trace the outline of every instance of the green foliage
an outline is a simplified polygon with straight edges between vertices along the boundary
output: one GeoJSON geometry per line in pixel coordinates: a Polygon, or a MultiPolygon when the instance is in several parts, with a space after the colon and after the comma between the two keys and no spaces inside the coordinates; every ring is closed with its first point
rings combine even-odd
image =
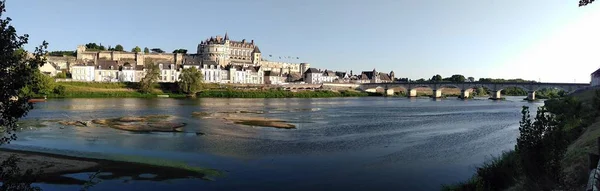
{"type": "Polygon", "coordinates": [[[580,0],[579,3],[579,7],[586,6],[589,4],[594,2],[596,0],[580,0]]]}
{"type": "Polygon", "coordinates": [[[519,176],[518,159],[519,159],[515,151],[510,151],[508,152],[504,152],[498,157],[496,157],[489,161],[485,162],[482,166],[478,167],[475,175],[471,179],[466,182],[450,185],[444,185],[442,190],[454,191],[475,190],[487,191],[504,190],[515,184],[519,176]]]}
{"type": "Polygon", "coordinates": [[[560,163],[568,145],[565,139],[565,134],[561,126],[557,124],[553,115],[549,114],[545,107],[540,107],[537,112],[535,122],[531,122],[528,107],[524,106],[522,112],[522,119],[520,122],[520,135],[517,140],[517,144],[515,149],[520,159],[519,163],[525,179],[525,187],[534,190],[551,190],[555,188],[559,185],[562,178],[562,169],[560,163]]]}
{"type": "Polygon", "coordinates": [[[448,78],[445,78],[441,81],[456,82],[465,82],[466,80],[466,79],[463,75],[455,74],[448,78]]]}
{"type": "Polygon", "coordinates": [[[40,191],[41,189],[40,187],[30,185],[35,182],[41,172],[35,172],[31,169],[24,170],[19,167],[18,163],[20,159],[16,155],[12,155],[9,157],[0,164],[0,178],[2,178],[2,185],[0,186],[0,190],[5,190],[34,191],[40,191]]]}
{"type": "Polygon", "coordinates": [[[135,53],[140,52],[142,51],[140,47],[138,46],[134,47],[131,51],[132,52],[137,52],[135,53]]]}
{"type": "Polygon", "coordinates": [[[146,75],[141,79],[140,84],[140,88],[139,90],[144,93],[151,93],[153,85],[156,83],[159,77],[160,73],[159,66],[151,62],[147,62],[145,66],[147,70],[146,75]]]}
{"type": "Polygon", "coordinates": [[[84,46],[86,46],[86,50],[93,51],[103,51],[107,49],[102,45],[101,44],[99,45],[95,43],[89,43],[84,46]]]}
{"type": "Polygon", "coordinates": [[[150,52],[150,51],[146,46],[144,49],[144,53],[146,53],[146,54],[150,52]]]}
{"type": "Polygon", "coordinates": [[[153,48],[149,50],[153,51],[151,52],[158,53],[163,53],[166,51],[161,50],[163,49],[157,48],[153,48]]]}
{"type": "Polygon", "coordinates": [[[469,82],[475,82],[475,78],[473,77],[468,77],[469,82]]]}
{"type": "Polygon", "coordinates": [[[59,85],[55,87],[53,93],[59,95],[64,95],[66,92],[66,87],[62,85],[59,85]]]}
{"type": "Polygon", "coordinates": [[[67,78],[67,73],[65,72],[59,72],[61,73],[57,73],[55,77],[56,78],[64,78],[62,79],[67,78]]]}
{"type": "Polygon", "coordinates": [[[190,95],[194,95],[199,91],[200,91],[202,87],[203,79],[204,78],[200,70],[199,70],[194,67],[189,67],[191,68],[183,69],[179,77],[179,80],[178,85],[181,92],[186,93],[190,95]]]}
{"type": "Polygon", "coordinates": [[[174,53],[179,53],[186,54],[188,50],[186,49],[177,49],[172,52],[174,53]]]}
{"type": "Polygon", "coordinates": [[[443,80],[441,75],[437,74],[438,75],[434,75],[431,79],[430,81],[435,82],[441,82],[443,80]]]}
{"type": "Polygon", "coordinates": [[[116,51],[124,51],[124,47],[122,45],[118,44],[117,44],[114,49],[116,51]]]}
{"type": "Polygon", "coordinates": [[[511,96],[525,96],[529,93],[523,89],[516,87],[506,87],[508,88],[504,88],[501,92],[502,95],[511,96]]]}
{"type": "Polygon", "coordinates": [[[563,90],[556,89],[552,88],[546,88],[548,89],[544,89],[537,91],[536,92],[536,96],[535,94],[536,99],[547,99],[564,97],[566,94],[567,93],[563,90]]]}
{"type": "Polygon", "coordinates": [[[487,91],[482,87],[477,87],[479,88],[475,89],[474,94],[474,96],[483,96],[487,95],[487,91]]]}
{"type": "Polygon", "coordinates": [[[52,51],[47,54],[50,56],[76,56],[76,52],[74,51],[52,51]]]}

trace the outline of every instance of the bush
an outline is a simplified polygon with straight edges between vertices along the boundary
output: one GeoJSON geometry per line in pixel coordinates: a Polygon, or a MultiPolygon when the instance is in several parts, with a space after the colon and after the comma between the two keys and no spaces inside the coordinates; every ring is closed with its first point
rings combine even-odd
{"type": "Polygon", "coordinates": [[[64,95],[66,93],[66,89],[65,86],[61,85],[59,85],[55,87],[53,91],[54,93],[55,94],[60,95],[64,95]]]}

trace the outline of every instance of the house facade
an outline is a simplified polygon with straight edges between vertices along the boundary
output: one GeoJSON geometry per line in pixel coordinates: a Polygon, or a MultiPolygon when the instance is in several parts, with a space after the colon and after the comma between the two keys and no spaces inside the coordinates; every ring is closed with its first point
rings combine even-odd
{"type": "Polygon", "coordinates": [[[317,84],[322,83],[322,72],[315,68],[310,68],[304,72],[304,79],[305,83],[312,84],[317,84]]]}
{"type": "Polygon", "coordinates": [[[76,64],[71,67],[72,80],[75,81],[81,81],[90,82],[95,80],[95,66],[93,62],[81,62],[76,64]]]}
{"type": "Polygon", "coordinates": [[[164,62],[158,63],[158,65],[160,70],[159,75],[159,82],[174,82],[178,81],[179,77],[180,71],[175,65],[174,63],[164,62]]]}
{"type": "Polygon", "coordinates": [[[279,73],[272,71],[265,71],[264,74],[264,80],[265,80],[264,84],[281,84],[285,82],[286,81],[286,77],[281,76],[280,73],[279,73]]]}
{"type": "Polygon", "coordinates": [[[99,82],[118,82],[120,73],[118,61],[106,60],[99,60],[97,63],[94,73],[94,81],[99,82]]]}
{"type": "Polygon", "coordinates": [[[46,62],[45,64],[40,67],[39,68],[40,72],[42,72],[44,74],[51,76],[57,76],[55,75],[61,72],[61,71],[58,66],[53,63],[49,62],[46,62]]]}

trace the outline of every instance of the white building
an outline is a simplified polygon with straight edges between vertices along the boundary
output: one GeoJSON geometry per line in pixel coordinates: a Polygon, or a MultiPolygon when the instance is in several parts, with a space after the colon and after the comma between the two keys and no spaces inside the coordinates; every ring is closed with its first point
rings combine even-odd
{"type": "Polygon", "coordinates": [[[44,74],[51,76],[57,76],[55,75],[61,72],[58,66],[53,63],[49,62],[46,62],[43,66],[39,67],[40,72],[42,72],[44,74]]]}
{"type": "Polygon", "coordinates": [[[119,76],[119,81],[124,82],[138,82],[140,81],[136,81],[136,76],[135,78],[136,72],[136,67],[131,65],[130,63],[125,63],[121,68],[121,70],[119,76]]]}
{"type": "Polygon", "coordinates": [[[71,67],[72,80],[75,81],[87,81],[89,82],[94,81],[95,77],[95,66],[93,62],[81,62],[76,64],[71,67]]]}
{"type": "Polygon", "coordinates": [[[600,84],[600,69],[597,70],[591,74],[591,81],[590,85],[593,86],[599,86],[600,84]]]}
{"type": "Polygon", "coordinates": [[[304,79],[305,83],[312,84],[318,84],[322,83],[322,72],[315,68],[310,68],[304,72],[304,79]]]}
{"type": "Polygon", "coordinates": [[[200,69],[203,74],[204,80],[204,82],[209,83],[221,83],[222,77],[222,70],[221,66],[214,61],[213,61],[206,60],[202,62],[201,69],[200,69]]]}
{"type": "Polygon", "coordinates": [[[349,83],[350,81],[350,75],[346,72],[337,71],[336,73],[335,71],[335,75],[339,77],[337,78],[336,82],[339,83],[349,83]]]}
{"type": "Polygon", "coordinates": [[[119,74],[120,74],[118,61],[106,60],[98,60],[96,66],[94,73],[94,81],[99,82],[118,82],[119,80],[119,74]]]}
{"type": "Polygon", "coordinates": [[[322,83],[332,83],[336,81],[337,81],[338,77],[335,73],[336,72],[334,72],[330,70],[325,70],[322,74],[322,83]]]}
{"type": "Polygon", "coordinates": [[[279,73],[272,71],[265,71],[264,74],[264,80],[265,80],[264,84],[281,84],[285,82],[286,77],[281,76],[280,73],[279,73]]]}
{"type": "Polygon", "coordinates": [[[164,62],[166,63],[158,63],[160,71],[159,78],[159,82],[174,82],[178,81],[179,77],[180,71],[175,65],[174,63],[168,63],[164,62]]]}

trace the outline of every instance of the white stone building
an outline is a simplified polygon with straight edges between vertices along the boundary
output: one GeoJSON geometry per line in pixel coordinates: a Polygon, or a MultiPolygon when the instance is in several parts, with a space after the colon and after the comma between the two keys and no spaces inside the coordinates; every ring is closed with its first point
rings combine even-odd
{"type": "Polygon", "coordinates": [[[304,79],[305,83],[312,84],[318,84],[322,83],[322,78],[323,73],[317,69],[315,68],[310,68],[304,72],[304,79]]]}
{"type": "Polygon", "coordinates": [[[39,68],[40,72],[42,72],[44,74],[51,76],[57,76],[55,75],[61,72],[61,71],[58,66],[53,63],[49,62],[46,62],[45,64],[40,67],[39,68]]]}
{"type": "Polygon", "coordinates": [[[138,82],[140,81],[136,81],[136,76],[135,78],[136,72],[136,67],[132,65],[129,63],[125,63],[122,67],[121,65],[121,70],[119,76],[119,81],[124,82],[138,82]]]}
{"type": "Polygon", "coordinates": [[[85,81],[89,82],[94,81],[95,77],[95,66],[93,62],[81,62],[71,66],[72,81],[85,81]]]}
{"type": "Polygon", "coordinates": [[[285,82],[286,78],[287,77],[284,77],[279,73],[272,71],[265,71],[264,74],[264,80],[265,80],[264,84],[281,84],[285,82]]]}
{"type": "Polygon", "coordinates": [[[338,76],[333,71],[329,70],[325,70],[322,74],[322,77],[321,82],[324,83],[331,83],[335,82],[338,78],[338,76]]]}
{"type": "Polygon", "coordinates": [[[178,69],[174,63],[162,62],[160,63],[158,63],[160,71],[159,76],[159,82],[174,82],[178,81],[180,72],[179,67],[178,69]]]}
{"type": "Polygon", "coordinates": [[[118,82],[119,80],[119,76],[120,74],[118,61],[104,60],[98,60],[96,66],[94,73],[94,81],[99,82],[118,82]]]}

